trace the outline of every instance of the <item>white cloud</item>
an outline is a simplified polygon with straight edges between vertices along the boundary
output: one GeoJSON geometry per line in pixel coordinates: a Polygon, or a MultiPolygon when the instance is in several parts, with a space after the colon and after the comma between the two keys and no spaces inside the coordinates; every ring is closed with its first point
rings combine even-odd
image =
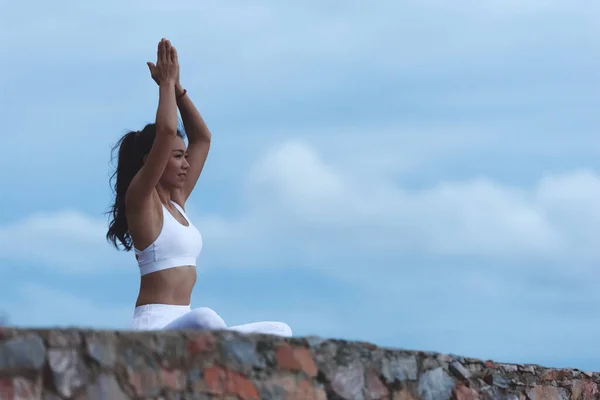
{"type": "Polygon", "coordinates": [[[263,262],[270,257],[282,257],[277,249],[280,245],[291,251],[294,246],[301,252],[306,244],[323,256],[334,252],[355,249],[372,254],[380,252],[392,253],[415,252],[444,256],[483,257],[499,257],[506,260],[526,258],[549,262],[566,257],[579,261],[600,256],[596,248],[594,231],[600,227],[600,219],[594,203],[600,193],[600,179],[591,171],[571,171],[563,174],[542,176],[534,187],[520,188],[503,185],[486,178],[441,182],[423,189],[405,189],[387,176],[356,177],[326,163],[312,147],[299,142],[291,142],[270,150],[252,171],[245,194],[249,200],[250,207],[242,218],[217,220],[209,217],[204,226],[208,243],[244,249],[243,256],[263,262]],[[217,235],[212,235],[214,225],[217,235]]]}
{"type": "Polygon", "coordinates": [[[68,273],[76,274],[101,273],[116,273],[126,265],[128,257],[130,263],[133,256],[119,253],[115,250],[108,251],[105,237],[107,226],[106,222],[73,210],[59,210],[55,212],[35,213],[21,220],[0,227],[0,258],[11,259],[23,259],[43,264],[68,273]]]}
{"type": "MultiPolygon", "coordinates": [[[[399,258],[403,254],[490,259],[508,261],[538,261],[557,267],[584,268],[600,258],[596,237],[600,224],[600,213],[595,205],[600,193],[600,179],[594,172],[583,170],[542,176],[533,187],[511,187],[486,178],[439,182],[429,187],[414,189],[404,188],[387,175],[354,176],[339,165],[326,162],[314,148],[300,141],[290,141],[271,149],[249,170],[243,194],[245,209],[239,216],[203,215],[195,219],[205,238],[205,251],[209,256],[209,264],[202,255],[201,265],[222,265],[245,267],[284,267],[289,263],[314,264],[317,269],[332,260],[343,260],[359,254],[362,260],[387,254],[399,258]]],[[[117,266],[133,262],[131,256],[114,251],[104,240],[107,223],[73,212],[58,212],[54,214],[35,215],[0,229],[0,249],[4,256],[40,261],[74,273],[97,271],[99,262],[106,266],[103,271],[114,273],[117,266]]],[[[362,266],[343,263],[329,265],[337,276],[362,266]]],[[[192,201],[188,206],[189,212],[196,215],[192,201]]],[[[374,269],[390,267],[373,265],[374,269]]]]}

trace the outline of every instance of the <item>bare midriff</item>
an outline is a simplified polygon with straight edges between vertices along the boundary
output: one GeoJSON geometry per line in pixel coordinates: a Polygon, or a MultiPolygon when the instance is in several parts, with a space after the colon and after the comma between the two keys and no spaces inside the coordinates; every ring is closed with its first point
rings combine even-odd
{"type": "Polygon", "coordinates": [[[183,266],[159,271],[148,274],[141,277],[140,288],[136,306],[151,304],[188,305],[191,303],[191,293],[196,281],[196,268],[193,266],[183,266]]]}

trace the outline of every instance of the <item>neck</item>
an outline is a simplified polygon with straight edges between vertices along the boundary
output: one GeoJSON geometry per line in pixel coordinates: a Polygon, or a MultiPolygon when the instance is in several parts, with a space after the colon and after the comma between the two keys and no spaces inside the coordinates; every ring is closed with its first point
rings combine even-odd
{"type": "Polygon", "coordinates": [[[164,188],[162,186],[158,185],[156,188],[158,193],[158,195],[162,203],[168,205],[166,206],[171,206],[172,197],[171,195],[171,191],[164,188]]]}

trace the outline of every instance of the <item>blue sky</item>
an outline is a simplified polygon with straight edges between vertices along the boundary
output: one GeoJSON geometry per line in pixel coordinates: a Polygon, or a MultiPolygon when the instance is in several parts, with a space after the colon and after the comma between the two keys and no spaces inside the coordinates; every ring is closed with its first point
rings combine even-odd
{"type": "Polygon", "coordinates": [[[54,3],[1,1],[3,52],[10,57],[0,65],[0,108],[4,125],[0,153],[0,266],[0,308],[19,326],[75,326],[126,329],[138,291],[139,275],[133,255],[113,250],[104,239],[111,193],[108,183],[111,145],[128,129],[137,129],[154,118],[158,92],[146,69],[161,37],[168,37],[178,49],[183,83],[213,131],[213,145],[202,178],[187,207],[205,240],[192,305],[213,307],[230,324],[269,319],[288,321],[297,336],[312,335],[367,341],[386,346],[460,354],[473,357],[600,370],[600,350],[593,345],[600,334],[599,250],[600,212],[599,69],[600,6],[592,2],[536,1],[381,1],[368,6],[358,1],[284,3],[279,1],[144,1],[88,3],[69,1],[54,3]]]}

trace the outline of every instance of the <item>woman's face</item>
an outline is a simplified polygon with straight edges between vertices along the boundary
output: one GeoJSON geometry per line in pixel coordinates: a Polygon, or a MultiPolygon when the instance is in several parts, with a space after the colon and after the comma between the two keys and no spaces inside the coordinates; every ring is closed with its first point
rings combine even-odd
{"type": "Polygon", "coordinates": [[[186,158],[187,150],[183,138],[177,136],[172,148],[171,155],[161,178],[161,184],[166,187],[171,188],[181,188],[184,184],[189,166],[186,158]]]}

